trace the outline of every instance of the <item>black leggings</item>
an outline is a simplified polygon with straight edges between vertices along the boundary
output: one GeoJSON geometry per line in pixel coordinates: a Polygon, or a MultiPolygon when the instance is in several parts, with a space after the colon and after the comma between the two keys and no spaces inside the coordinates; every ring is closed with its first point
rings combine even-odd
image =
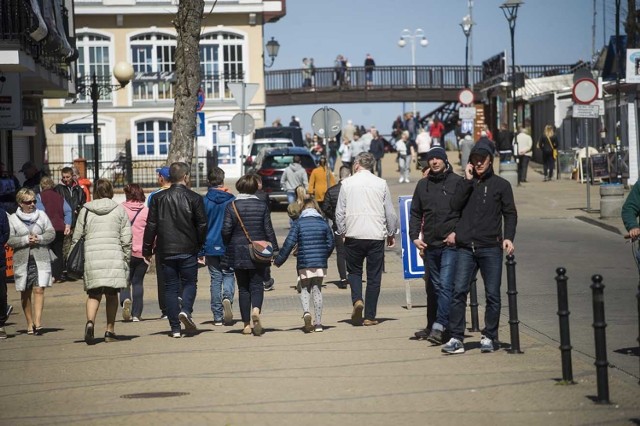
{"type": "Polygon", "coordinates": [[[549,178],[550,180],[553,176],[553,172],[555,167],[555,160],[553,156],[553,153],[543,153],[543,168],[544,176],[549,178]]]}

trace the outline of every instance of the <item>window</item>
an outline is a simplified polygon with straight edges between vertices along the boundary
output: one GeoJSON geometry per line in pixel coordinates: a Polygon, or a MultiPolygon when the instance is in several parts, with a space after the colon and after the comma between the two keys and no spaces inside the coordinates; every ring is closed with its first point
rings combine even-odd
{"type": "Polygon", "coordinates": [[[233,97],[227,87],[227,82],[242,82],[244,79],[244,58],[243,54],[244,44],[244,37],[231,33],[220,32],[216,33],[210,33],[201,37],[200,46],[201,69],[203,84],[203,88],[208,99],[228,99],[233,97]]]}
{"type": "MultiPolygon", "coordinates": [[[[80,33],[77,37],[77,45],[79,56],[77,61],[78,79],[79,84],[83,83],[87,85],[91,83],[92,76],[95,75],[99,83],[110,82],[111,78],[110,49],[111,39],[105,36],[91,33],[80,33]]],[[[77,101],[82,102],[92,102],[88,94],[79,94],[77,101]]],[[[99,101],[111,101],[111,93],[105,93],[100,96],[99,101]]]]}
{"type": "Polygon", "coordinates": [[[176,40],[175,36],[157,33],[147,33],[131,38],[131,55],[135,76],[132,84],[134,100],[141,101],[172,100],[174,96],[173,85],[175,78],[175,62],[176,40]]]}
{"type": "Polygon", "coordinates": [[[171,140],[171,129],[172,125],[171,121],[165,120],[149,120],[136,123],[136,151],[138,156],[167,156],[171,140]]]}

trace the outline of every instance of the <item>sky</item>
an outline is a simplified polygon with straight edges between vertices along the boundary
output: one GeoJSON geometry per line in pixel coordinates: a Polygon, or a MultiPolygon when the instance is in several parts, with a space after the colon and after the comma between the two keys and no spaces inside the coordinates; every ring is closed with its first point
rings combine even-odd
{"type": "MultiPolygon", "coordinates": [[[[430,44],[425,48],[416,45],[416,65],[464,65],[465,37],[459,24],[469,12],[467,0],[286,0],[286,15],[277,22],[264,25],[265,41],[275,37],[281,47],[271,70],[300,68],[303,57],[314,57],[316,67],[331,67],[338,53],[346,56],[354,66],[362,66],[367,53],[371,54],[378,65],[411,65],[411,51],[409,43],[402,49],[397,44],[403,29],[414,30],[421,27],[430,44]]],[[[582,60],[589,61],[592,55],[593,0],[526,0],[519,10],[515,31],[516,65],[570,64],[582,60]]],[[[499,7],[505,0],[474,0],[473,5],[473,22],[471,45],[473,64],[478,65],[484,60],[505,50],[510,51],[510,37],[508,23],[499,7]]],[[[384,134],[390,133],[391,124],[396,116],[412,109],[412,103],[363,103],[326,105],[340,112],[343,122],[349,119],[366,127],[374,125],[384,134]]],[[[304,131],[311,131],[311,117],[315,111],[325,105],[267,107],[267,124],[280,117],[286,126],[292,115],[299,116],[304,131]]],[[[614,0],[596,0],[596,28],[595,47],[599,50],[604,44],[604,36],[609,37],[614,31],[614,0]]],[[[417,110],[426,113],[436,108],[437,104],[418,103],[417,110]]]]}

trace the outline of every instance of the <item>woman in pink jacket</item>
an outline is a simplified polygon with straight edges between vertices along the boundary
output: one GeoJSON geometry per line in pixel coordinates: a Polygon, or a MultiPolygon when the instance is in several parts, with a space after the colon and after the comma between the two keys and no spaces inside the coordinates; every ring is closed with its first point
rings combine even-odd
{"type": "Polygon", "coordinates": [[[143,297],[144,291],[143,282],[148,266],[142,254],[142,248],[143,236],[147,221],[148,209],[145,205],[145,195],[143,189],[137,184],[129,184],[124,187],[126,199],[122,204],[128,215],[131,226],[133,238],[132,245],[132,252],[130,264],[129,286],[120,292],[120,302],[123,308],[122,313],[124,321],[140,322],[143,307],[143,297]]]}

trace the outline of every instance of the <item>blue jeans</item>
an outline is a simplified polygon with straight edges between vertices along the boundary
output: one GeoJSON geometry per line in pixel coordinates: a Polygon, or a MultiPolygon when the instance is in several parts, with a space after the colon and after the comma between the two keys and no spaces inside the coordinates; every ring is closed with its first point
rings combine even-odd
{"type": "Polygon", "coordinates": [[[428,246],[425,252],[426,256],[425,267],[429,269],[429,279],[435,293],[437,304],[437,311],[436,320],[432,328],[438,330],[443,330],[448,327],[450,306],[453,293],[453,282],[456,270],[458,251],[456,247],[450,247],[446,246],[440,247],[436,247],[428,246]]]}
{"type": "Polygon", "coordinates": [[[172,332],[180,332],[181,330],[179,318],[180,310],[178,299],[182,285],[182,311],[191,316],[197,292],[197,256],[194,254],[187,257],[164,258],[161,260],[165,281],[165,300],[168,318],[172,332]]]}
{"type": "Polygon", "coordinates": [[[214,317],[214,321],[222,321],[223,317],[223,307],[222,303],[223,299],[227,299],[233,303],[235,288],[235,281],[233,268],[225,269],[221,268],[221,256],[206,256],[206,261],[211,279],[210,289],[211,297],[211,310],[214,317]]]}
{"type": "Polygon", "coordinates": [[[346,238],[344,244],[346,257],[347,275],[351,290],[352,304],[359,300],[363,300],[362,291],[362,286],[363,264],[366,258],[366,264],[367,282],[364,314],[364,318],[371,320],[376,319],[377,309],[377,304],[379,296],[381,284],[381,278],[384,260],[384,252],[385,240],[370,240],[346,238]]]}
{"type": "Polygon", "coordinates": [[[375,160],[375,170],[377,174],[378,177],[381,177],[382,173],[382,159],[379,159],[375,160]]]}
{"type": "Polygon", "coordinates": [[[501,247],[495,247],[477,248],[473,251],[467,248],[458,248],[458,255],[454,286],[453,297],[449,317],[449,329],[452,337],[463,341],[466,324],[465,320],[467,296],[470,288],[470,283],[473,278],[477,268],[479,269],[485,286],[486,305],[485,312],[485,327],[482,331],[483,335],[493,340],[498,339],[498,330],[501,306],[501,300],[500,289],[501,285],[503,252],[501,247]]]}
{"type": "Polygon", "coordinates": [[[235,273],[239,296],[239,305],[242,321],[246,324],[250,322],[252,308],[258,308],[262,313],[262,306],[264,298],[264,282],[265,266],[261,265],[256,265],[256,269],[235,269],[235,273]]]}
{"type": "Polygon", "coordinates": [[[336,156],[329,155],[328,160],[328,164],[331,171],[333,172],[335,168],[335,165],[337,158],[336,156]]]}

